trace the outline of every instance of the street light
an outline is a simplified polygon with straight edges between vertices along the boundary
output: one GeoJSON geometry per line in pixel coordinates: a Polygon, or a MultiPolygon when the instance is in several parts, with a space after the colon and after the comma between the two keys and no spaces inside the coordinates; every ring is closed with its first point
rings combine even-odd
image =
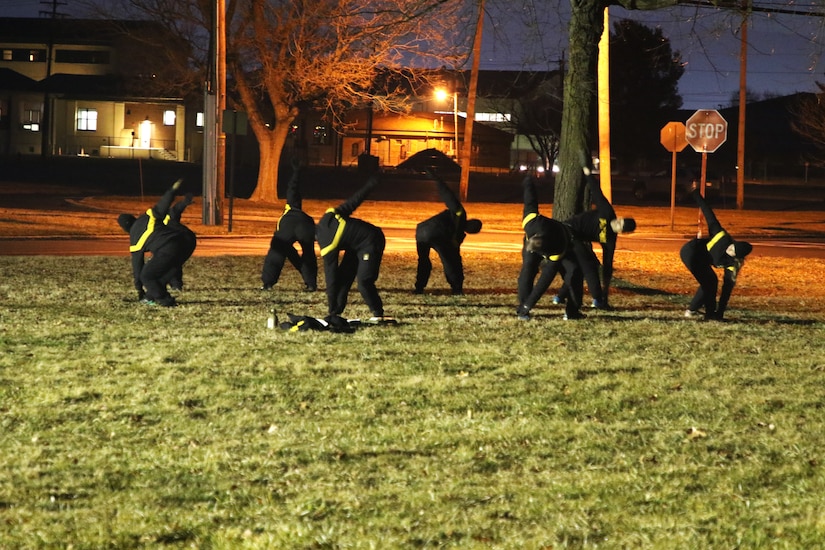
{"type": "MultiPolygon", "coordinates": [[[[455,90],[452,94],[453,102],[454,128],[454,148],[456,159],[457,161],[459,157],[458,128],[457,92],[455,90]]],[[[443,89],[436,89],[435,94],[438,101],[445,101],[449,96],[449,92],[443,89]]]]}

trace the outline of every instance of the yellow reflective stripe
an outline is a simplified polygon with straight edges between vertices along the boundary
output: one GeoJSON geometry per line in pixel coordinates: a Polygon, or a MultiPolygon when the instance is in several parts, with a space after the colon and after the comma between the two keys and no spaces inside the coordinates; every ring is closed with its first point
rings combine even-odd
{"type": "Polygon", "coordinates": [[[301,326],[305,324],[305,320],[300,320],[298,323],[291,327],[290,326],[289,332],[295,332],[299,331],[301,326]]]}
{"type": "Polygon", "coordinates": [[[276,224],[276,230],[280,230],[280,224],[283,217],[291,208],[289,204],[287,203],[286,202],[284,209],[284,211],[282,215],[278,220],[276,224]]]}
{"type": "Polygon", "coordinates": [[[143,249],[145,243],[149,236],[153,233],[155,225],[155,219],[152,213],[151,208],[146,212],[149,217],[149,221],[146,229],[138,240],[136,244],[130,246],[130,252],[137,252],[143,249]]]}
{"type": "Polygon", "coordinates": [[[522,228],[526,228],[524,227],[531,221],[538,216],[538,213],[531,213],[524,217],[524,218],[522,222],[522,228]]]}
{"type": "Polygon", "coordinates": [[[720,231],[707,243],[706,247],[708,251],[710,251],[716,243],[726,235],[726,231],[720,231]]]}
{"type": "MultiPolygon", "coordinates": [[[[345,226],[347,221],[342,217],[336,213],[335,217],[338,222],[338,227],[331,243],[325,247],[321,249],[321,255],[324,256],[336,249],[337,249],[339,243],[345,226]]],[[[334,212],[334,209],[328,209],[326,213],[334,212]]]]}
{"type": "Polygon", "coordinates": [[[598,237],[600,243],[607,243],[607,228],[608,224],[606,218],[599,218],[599,224],[600,228],[598,237]]]}

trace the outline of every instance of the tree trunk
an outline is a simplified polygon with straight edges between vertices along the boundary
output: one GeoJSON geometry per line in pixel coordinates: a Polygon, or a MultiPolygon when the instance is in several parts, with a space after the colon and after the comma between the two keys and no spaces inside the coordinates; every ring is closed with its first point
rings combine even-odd
{"type": "Polygon", "coordinates": [[[565,220],[584,209],[582,162],[590,162],[591,148],[592,110],[597,94],[596,70],[598,58],[598,44],[603,28],[603,6],[599,0],[571,0],[572,13],[569,28],[569,68],[565,80],[563,95],[564,104],[560,142],[559,167],[554,194],[553,217],[559,220],[565,220]]]}
{"type": "Polygon", "coordinates": [[[280,157],[284,147],[291,121],[285,122],[277,121],[272,131],[265,127],[261,129],[253,128],[259,144],[259,167],[257,181],[255,189],[250,197],[251,201],[273,203],[278,201],[278,178],[280,157]]]}

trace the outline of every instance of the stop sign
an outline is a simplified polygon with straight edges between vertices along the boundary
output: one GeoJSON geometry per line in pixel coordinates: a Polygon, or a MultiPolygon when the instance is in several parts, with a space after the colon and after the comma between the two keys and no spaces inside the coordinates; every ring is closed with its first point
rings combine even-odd
{"type": "Polygon", "coordinates": [[[687,141],[693,148],[696,152],[705,153],[710,153],[714,152],[726,141],[727,135],[727,123],[723,117],[715,110],[698,110],[686,121],[686,131],[685,136],[687,141]]]}

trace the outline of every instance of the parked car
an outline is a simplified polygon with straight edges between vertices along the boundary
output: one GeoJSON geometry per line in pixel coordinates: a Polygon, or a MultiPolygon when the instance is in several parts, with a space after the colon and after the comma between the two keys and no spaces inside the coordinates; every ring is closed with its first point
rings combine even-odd
{"type": "Polygon", "coordinates": [[[396,170],[400,172],[405,172],[417,174],[423,174],[428,170],[436,173],[440,175],[456,175],[461,173],[461,167],[454,160],[442,152],[433,148],[429,148],[416,153],[397,165],[396,170]]]}
{"type": "MultiPolygon", "coordinates": [[[[641,200],[670,200],[672,184],[672,176],[670,170],[655,173],[647,178],[630,178],[624,186],[629,187],[636,199],[641,200]]],[[[685,202],[690,200],[689,194],[694,182],[699,186],[701,179],[701,171],[678,168],[676,174],[676,182],[675,197],[677,202],[685,202]]],[[[708,171],[705,177],[705,196],[710,199],[714,199],[720,195],[725,181],[718,174],[708,171]]]]}

